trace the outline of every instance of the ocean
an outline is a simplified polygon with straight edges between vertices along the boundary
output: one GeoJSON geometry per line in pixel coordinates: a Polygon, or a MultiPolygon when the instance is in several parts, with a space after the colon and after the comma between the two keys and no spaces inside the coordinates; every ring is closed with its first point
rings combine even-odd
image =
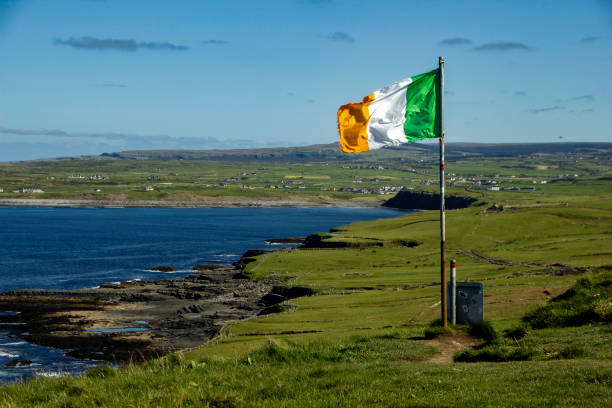
{"type": "MultiPolygon", "coordinates": [[[[41,207],[0,207],[0,292],[16,289],[67,289],[92,288],[104,283],[125,281],[133,279],[182,278],[191,273],[191,267],[198,264],[229,264],[239,259],[242,253],[249,249],[270,247],[264,240],[300,236],[316,232],[327,232],[331,227],[354,222],[399,216],[406,212],[384,209],[329,208],[68,208],[41,207]],[[153,272],[149,268],[168,264],[174,268],[175,272],[153,272]]],[[[10,336],[7,325],[0,323],[0,384],[36,375],[56,376],[68,373],[81,373],[89,367],[97,365],[98,361],[78,360],[67,356],[60,350],[38,346],[10,336]],[[11,367],[6,364],[16,360],[29,360],[33,364],[23,367],[11,367]]],[[[0,310],[0,315],[13,313],[7,310],[0,310]]],[[[28,332],[26,325],[19,329],[28,332]]]]}

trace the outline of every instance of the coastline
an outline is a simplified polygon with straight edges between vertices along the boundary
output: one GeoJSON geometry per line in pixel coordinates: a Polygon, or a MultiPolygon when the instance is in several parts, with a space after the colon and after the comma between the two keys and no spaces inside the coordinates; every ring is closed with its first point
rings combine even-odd
{"type": "Polygon", "coordinates": [[[0,206],[47,207],[89,207],[112,208],[122,207],[139,208],[383,208],[379,202],[333,201],[304,201],[282,200],[218,200],[196,201],[171,201],[149,200],[97,200],[75,199],[29,199],[17,198],[15,199],[0,199],[0,206]]]}
{"type": "MultiPolygon", "coordinates": [[[[0,321],[13,336],[31,343],[63,350],[71,357],[116,362],[140,361],[165,355],[169,352],[195,347],[205,343],[227,324],[270,313],[268,307],[289,299],[305,295],[304,291],[288,291],[273,280],[254,280],[242,274],[243,268],[255,253],[292,249],[281,248],[264,251],[249,249],[235,265],[195,265],[190,275],[182,279],[133,280],[122,282],[103,284],[93,289],[57,290],[18,289],[0,293],[0,310],[12,311],[0,317],[0,321]]],[[[16,364],[28,363],[15,359],[16,364]]]]}
{"type": "MultiPolygon", "coordinates": [[[[276,280],[254,280],[242,274],[246,264],[253,260],[252,256],[271,251],[293,251],[297,248],[280,246],[263,250],[247,250],[233,265],[193,265],[191,274],[181,279],[167,279],[162,277],[150,280],[130,280],[87,288],[67,290],[53,289],[17,289],[0,292],[0,310],[13,312],[6,315],[0,314],[0,321],[11,335],[32,344],[63,350],[67,356],[79,359],[116,362],[139,361],[176,351],[195,347],[208,342],[222,327],[237,321],[277,312],[273,306],[286,300],[311,294],[309,289],[300,287],[286,288],[276,280]]],[[[290,238],[270,238],[265,240],[267,245],[299,244],[304,242],[306,236],[294,236],[290,238]]],[[[333,207],[322,203],[293,202],[286,207],[333,207]]],[[[6,364],[29,368],[29,360],[16,358],[6,364]]],[[[40,199],[18,200],[30,207],[40,206],[40,199]]],[[[47,207],[56,206],[58,200],[44,200],[47,207]]],[[[72,207],[73,200],[60,200],[64,207],[72,207]]],[[[252,201],[243,201],[240,207],[252,207],[252,201]]],[[[281,207],[287,202],[267,201],[278,205],[267,207],[281,207]]],[[[382,208],[377,205],[368,207],[351,205],[350,208],[382,208]]],[[[167,202],[152,202],[163,208],[167,202]]],[[[114,201],[112,207],[122,207],[114,201]]]]}

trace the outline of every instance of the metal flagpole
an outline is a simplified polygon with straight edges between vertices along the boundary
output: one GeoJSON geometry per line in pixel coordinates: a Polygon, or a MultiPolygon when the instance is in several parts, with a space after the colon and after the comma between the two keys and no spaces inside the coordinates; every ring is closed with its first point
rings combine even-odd
{"type": "Polygon", "coordinates": [[[439,92],[439,112],[440,136],[439,140],[440,146],[440,239],[441,261],[441,318],[443,327],[448,327],[447,316],[447,285],[445,253],[445,195],[444,152],[444,122],[443,118],[444,110],[444,59],[441,55],[439,58],[439,79],[440,83],[439,92]]]}

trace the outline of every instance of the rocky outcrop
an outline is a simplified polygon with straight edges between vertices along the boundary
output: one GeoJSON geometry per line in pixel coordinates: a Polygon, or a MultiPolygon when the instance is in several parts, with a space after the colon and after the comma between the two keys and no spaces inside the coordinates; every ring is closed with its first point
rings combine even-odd
{"type": "Polygon", "coordinates": [[[309,234],[303,242],[300,248],[345,248],[349,246],[347,242],[341,241],[327,241],[327,239],[331,237],[331,235],[323,234],[309,234]]]}
{"type": "MultiPolygon", "coordinates": [[[[400,209],[440,210],[440,194],[425,192],[400,191],[392,198],[383,203],[382,206],[391,208],[400,209]]],[[[478,200],[474,198],[466,196],[451,195],[445,197],[445,208],[448,210],[466,208],[474,204],[478,200]]]]}
{"type": "Polygon", "coordinates": [[[175,270],[172,266],[166,265],[160,265],[162,266],[157,266],[146,269],[150,271],[169,272],[174,272],[175,270]]]}
{"type": "Polygon", "coordinates": [[[302,236],[301,236],[296,237],[278,238],[273,238],[265,240],[266,244],[270,245],[287,244],[302,244],[306,237],[302,236]]]}
{"type": "Polygon", "coordinates": [[[160,356],[172,351],[199,346],[211,338],[226,324],[255,316],[282,312],[290,307],[280,304],[287,300],[315,294],[310,288],[278,286],[276,281],[250,279],[242,273],[244,266],[256,256],[272,252],[264,250],[248,250],[235,266],[221,265],[196,265],[192,274],[181,280],[161,279],[150,281],[132,281],[102,285],[97,289],[75,290],[14,290],[0,294],[0,309],[16,312],[0,315],[0,323],[14,323],[6,326],[16,336],[34,343],[68,350],[66,354],[79,358],[113,361],[138,361],[160,356]]]}
{"type": "MultiPolygon", "coordinates": [[[[208,269],[198,264],[198,271],[181,280],[162,279],[151,281],[134,281],[102,286],[98,289],[57,291],[29,290],[15,290],[0,294],[0,310],[9,310],[20,313],[0,316],[0,322],[20,324],[6,325],[16,336],[37,344],[69,350],[67,354],[80,358],[101,359],[111,361],[135,361],[163,355],[168,352],[201,345],[217,333],[223,325],[254,316],[273,303],[270,293],[276,293],[272,281],[245,279],[240,269],[230,266],[218,266],[208,269]]],[[[276,300],[280,302],[290,297],[285,296],[276,300]]]]}

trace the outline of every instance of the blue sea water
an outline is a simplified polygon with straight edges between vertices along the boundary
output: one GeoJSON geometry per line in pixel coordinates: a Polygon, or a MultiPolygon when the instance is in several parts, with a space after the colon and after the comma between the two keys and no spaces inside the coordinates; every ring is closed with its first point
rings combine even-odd
{"type": "MultiPolygon", "coordinates": [[[[91,288],[107,282],[118,282],[132,279],[181,278],[191,273],[190,268],[197,264],[229,264],[237,260],[248,249],[269,247],[265,239],[306,235],[310,233],[327,231],[332,227],[353,222],[400,216],[401,212],[384,209],[326,208],[209,208],[187,209],[159,208],[65,208],[43,207],[0,207],[0,292],[20,288],[57,289],[91,288]],[[170,273],[153,272],[146,269],[160,265],[170,265],[177,271],[170,273]]],[[[0,324],[0,384],[13,381],[20,377],[53,373],[80,372],[97,362],[72,359],[59,350],[37,346],[9,336],[8,326],[0,324]],[[33,365],[26,367],[5,367],[6,362],[17,360],[32,360],[33,365]]]]}

